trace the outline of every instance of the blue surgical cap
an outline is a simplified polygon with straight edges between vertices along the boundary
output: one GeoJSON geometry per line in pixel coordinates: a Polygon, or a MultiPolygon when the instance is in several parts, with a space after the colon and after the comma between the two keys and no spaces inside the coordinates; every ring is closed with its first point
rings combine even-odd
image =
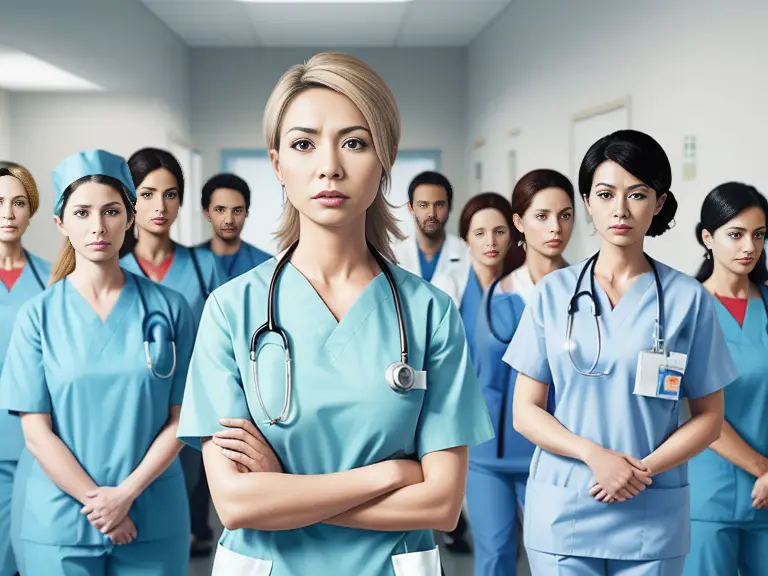
{"type": "Polygon", "coordinates": [[[54,191],[54,215],[60,215],[64,200],[64,193],[70,185],[83,177],[97,175],[109,176],[121,182],[128,194],[131,201],[136,200],[136,193],[128,165],[124,158],[103,150],[88,150],[70,156],[63,160],[54,170],[52,176],[54,191]]]}

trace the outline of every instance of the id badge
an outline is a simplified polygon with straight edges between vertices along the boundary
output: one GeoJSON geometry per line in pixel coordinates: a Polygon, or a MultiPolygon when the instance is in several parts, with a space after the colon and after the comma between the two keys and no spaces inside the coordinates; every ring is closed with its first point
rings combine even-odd
{"type": "Polygon", "coordinates": [[[687,355],[679,353],[670,353],[666,355],[650,351],[644,351],[639,354],[634,391],[634,394],[654,398],[676,401],[680,399],[681,382],[685,371],[687,355]]]}

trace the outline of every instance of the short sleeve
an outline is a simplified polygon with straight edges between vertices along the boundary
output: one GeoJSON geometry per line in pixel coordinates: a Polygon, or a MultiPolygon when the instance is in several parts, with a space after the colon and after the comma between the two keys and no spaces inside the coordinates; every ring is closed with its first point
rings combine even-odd
{"type": "Polygon", "coordinates": [[[683,396],[694,399],[705,396],[723,388],[738,379],[738,371],[729,352],[711,297],[707,294],[701,298],[690,348],[682,381],[683,396]]]}
{"type": "Polygon", "coordinates": [[[176,366],[173,378],[171,393],[171,405],[177,405],[182,404],[190,360],[194,346],[195,337],[194,318],[189,304],[181,296],[179,299],[179,309],[177,319],[177,325],[175,329],[176,335],[176,366]]]}
{"type": "Polygon", "coordinates": [[[547,354],[545,329],[543,313],[543,299],[541,289],[536,289],[532,293],[513,338],[504,355],[503,360],[519,373],[546,384],[552,384],[552,375],[547,354]]]}
{"type": "MultiPolygon", "coordinates": [[[[51,413],[52,408],[43,365],[41,323],[37,309],[29,302],[18,311],[0,380],[0,407],[14,413],[51,413]]],[[[59,332],[62,338],[65,333],[59,332]]]]}
{"type": "Polygon", "coordinates": [[[177,435],[180,440],[196,448],[201,450],[201,439],[209,437],[224,428],[219,423],[220,418],[238,418],[251,419],[234,354],[231,331],[214,293],[206,301],[189,366],[177,435]]]}
{"type": "Polygon", "coordinates": [[[460,446],[475,446],[493,438],[494,434],[488,411],[469,358],[469,351],[464,326],[458,309],[451,303],[430,339],[425,364],[427,387],[417,430],[417,449],[420,460],[427,453],[460,446]]]}

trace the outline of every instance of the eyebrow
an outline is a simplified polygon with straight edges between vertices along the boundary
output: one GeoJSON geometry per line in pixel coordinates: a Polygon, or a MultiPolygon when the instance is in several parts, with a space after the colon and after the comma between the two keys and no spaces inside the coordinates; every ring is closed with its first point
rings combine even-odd
{"type": "MultiPolygon", "coordinates": [[[[106,208],[110,208],[114,206],[120,206],[123,204],[122,203],[118,201],[108,203],[100,207],[103,209],[106,208]]],[[[78,204],[73,206],[73,208],[84,208],[88,209],[92,208],[92,205],[82,204],[78,204]]]]}
{"type": "MultiPolygon", "coordinates": [[[[730,226],[727,230],[731,230],[743,232],[747,232],[749,230],[745,228],[737,226],[730,226]]],[[[766,230],[766,226],[760,226],[754,230],[755,232],[762,231],[766,230]]]]}
{"type": "MultiPolygon", "coordinates": [[[[630,191],[642,188],[647,189],[651,189],[648,185],[641,183],[629,186],[626,190],[630,191]]],[[[601,186],[609,188],[615,190],[617,186],[604,182],[600,182],[595,185],[596,188],[601,186]]]]}
{"type": "MultiPolygon", "coordinates": [[[[153,187],[145,186],[141,186],[140,188],[141,190],[152,191],[152,192],[157,191],[157,189],[153,187]]],[[[178,187],[177,188],[176,186],[165,189],[165,192],[174,191],[178,191],[178,187]]]]}
{"type": "Polygon", "coordinates": [[[245,204],[244,203],[242,204],[238,204],[230,207],[230,206],[219,204],[214,205],[214,209],[219,208],[245,208],[245,204]]]}
{"type": "MultiPolygon", "coordinates": [[[[364,126],[358,125],[342,128],[338,132],[339,135],[345,135],[355,131],[361,130],[371,134],[370,130],[364,126]]],[[[293,131],[303,132],[310,134],[317,135],[321,132],[317,129],[308,127],[302,127],[298,126],[290,129],[286,131],[286,135],[287,134],[293,131]]]]}

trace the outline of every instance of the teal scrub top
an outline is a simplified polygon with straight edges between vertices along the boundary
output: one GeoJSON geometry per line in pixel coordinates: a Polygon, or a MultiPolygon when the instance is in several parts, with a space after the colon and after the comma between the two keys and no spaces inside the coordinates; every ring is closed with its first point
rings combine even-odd
{"type": "MultiPolygon", "coordinates": [[[[196,330],[207,298],[213,290],[227,281],[226,273],[211,250],[205,247],[195,248],[189,248],[176,244],[173,262],[165,276],[159,284],[182,294],[192,310],[193,317],[196,330]]],[[[132,273],[146,278],[133,253],[124,256],[120,261],[122,267],[132,273]]]]}
{"type": "MultiPolygon", "coordinates": [[[[44,260],[27,252],[28,261],[10,292],[4,283],[0,282],[0,340],[0,374],[2,371],[5,357],[10,341],[16,315],[22,304],[34,296],[45,290],[50,275],[51,265],[44,260]]],[[[24,440],[19,417],[11,414],[6,410],[0,410],[0,461],[18,461],[24,447],[24,440]]]]}
{"type": "MultiPolygon", "coordinates": [[[[754,298],[749,300],[743,326],[738,323],[720,301],[713,297],[713,301],[719,323],[725,335],[726,344],[739,370],[738,379],[725,389],[725,419],[751,447],[764,456],[768,456],[768,321],[764,302],[768,299],[768,289],[762,285],[761,290],[764,300],[754,298]]],[[[705,521],[747,523],[755,525],[768,525],[768,509],[755,510],[752,506],[752,490],[756,481],[755,477],[725,459],[709,448],[690,461],[691,479],[691,519],[705,521]]]]}
{"type": "Polygon", "coordinates": [[[473,364],[476,363],[475,342],[475,333],[477,325],[477,320],[483,296],[483,289],[473,267],[470,267],[467,284],[463,294],[460,306],[460,311],[465,327],[467,340],[469,345],[470,354],[473,364]]]}
{"type": "MultiPolygon", "coordinates": [[[[652,348],[657,302],[653,272],[639,275],[614,308],[597,281],[594,290],[601,309],[600,324],[602,351],[595,372],[610,372],[608,376],[588,377],[576,373],[565,344],[568,305],[585,262],[546,275],[535,287],[504,360],[517,371],[555,388],[555,418],[570,431],[601,446],[643,459],[655,450],[680,426],[681,397],[699,398],[719,390],[736,380],[738,373],[719,327],[712,298],[697,281],[656,261],[663,291],[666,340],[669,352],[687,354],[687,364],[681,382],[680,401],[640,396],[633,393],[639,353],[652,348]]],[[[586,463],[557,455],[537,447],[533,456],[526,495],[524,536],[526,547],[548,554],[637,561],[660,560],[687,555],[690,544],[689,478],[685,464],[653,477],[653,485],[624,503],[603,504],[588,494],[595,480],[586,463]]],[[[597,334],[587,297],[582,299],[573,319],[572,351],[576,364],[584,371],[591,366],[597,349],[597,334]]],[[[585,275],[580,290],[589,290],[589,274],[585,275]]]]}
{"type": "MultiPolygon", "coordinates": [[[[127,272],[125,284],[108,317],[103,322],[66,278],[24,304],[19,310],[0,383],[0,408],[19,413],[51,413],[53,430],[98,486],[117,486],[140,464],[155,438],[168,421],[170,407],[182,401],[194,336],[192,313],[181,295],[127,272]],[[172,336],[176,339],[176,371],[168,380],[154,377],[146,364],[142,320],[147,312],[140,303],[139,288],[150,311],[161,311],[170,322],[153,324],[150,352],[157,373],[167,375],[173,363],[172,336]]],[[[82,505],[55,485],[36,460],[29,473],[21,526],[21,538],[35,543],[64,546],[105,545],[109,538],[96,530],[80,512],[82,505]]],[[[153,541],[189,533],[188,505],[180,463],[177,458],[133,503],[130,514],[137,527],[139,542],[153,541]]]]}
{"type": "MultiPolygon", "coordinates": [[[[276,318],[288,336],[292,354],[293,396],[288,426],[259,426],[289,474],[326,474],[353,469],[393,458],[411,457],[419,459],[431,452],[483,442],[492,437],[492,426],[469,359],[464,327],[458,309],[447,295],[420,278],[397,267],[391,267],[400,295],[409,345],[409,364],[416,370],[425,372],[426,387],[401,394],[394,392],[385,381],[386,368],[400,356],[399,330],[392,292],[383,273],[369,283],[341,321],[337,321],[305,277],[288,262],[281,274],[276,289],[276,318]]],[[[277,261],[273,259],[216,290],[205,307],[187,383],[178,434],[183,441],[200,448],[202,439],[222,430],[219,418],[234,417],[263,421],[264,417],[254,390],[249,357],[251,334],[266,321],[268,287],[277,261]]],[[[241,555],[272,562],[271,576],[316,574],[392,576],[392,555],[435,549],[431,531],[389,532],[346,528],[319,524],[300,529],[280,531],[224,530],[220,545],[241,555]]],[[[263,400],[273,417],[280,413],[284,400],[284,352],[272,333],[257,344],[258,374],[263,400]]]]}
{"type": "MultiPolygon", "coordinates": [[[[227,280],[230,280],[253,269],[273,256],[242,240],[239,250],[234,254],[221,256],[214,254],[215,257],[219,262],[223,271],[225,272],[227,280]]],[[[210,251],[210,241],[204,245],[210,251]]]]}

